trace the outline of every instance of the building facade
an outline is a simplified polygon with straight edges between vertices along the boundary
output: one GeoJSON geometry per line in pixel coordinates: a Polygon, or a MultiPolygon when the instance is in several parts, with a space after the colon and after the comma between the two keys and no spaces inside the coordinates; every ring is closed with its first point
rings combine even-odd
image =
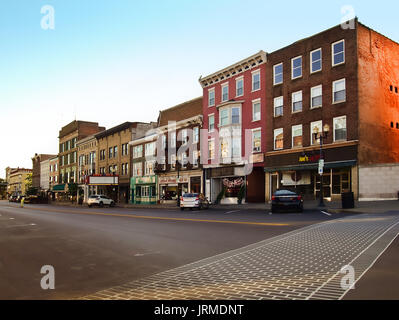
{"type": "Polygon", "coordinates": [[[40,162],[40,188],[41,190],[46,192],[49,191],[50,185],[50,158],[40,162]]]}
{"type": "Polygon", "coordinates": [[[399,181],[386,176],[398,170],[399,154],[398,96],[395,92],[395,84],[399,84],[399,69],[394,67],[399,65],[399,45],[361,24],[356,20],[355,29],[343,29],[338,26],[293,44],[268,55],[266,100],[270,102],[267,106],[266,133],[265,192],[266,199],[270,200],[273,193],[280,188],[296,190],[308,199],[318,198],[322,187],[324,197],[328,200],[338,200],[343,192],[353,192],[356,198],[396,198],[399,187],[399,181]],[[327,136],[323,139],[322,151],[320,154],[320,141],[314,133],[328,130],[327,136]],[[323,174],[319,174],[318,164],[320,159],[324,160],[323,174]]]}
{"type": "Polygon", "coordinates": [[[12,195],[26,195],[27,188],[26,184],[27,184],[26,178],[27,180],[28,176],[32,174],[32,169],[19,168],[16,168],[9,170],[8,183],[7,192],[9,196],[12,195]]]}
{"type": "Polygon", "coordinates": [[[49,159],[49,189],[52,190],[53,186],[57,185],[59,182],[58,177],[59,179],[59,173],[58,168],[59,164],[58,160],[58,156],[55,156],[49,159]]]}
{"type": "MultiPolygon", "coordinates": [[[[38,190],[42,189],[41,188],[41,181],[42,183],[41,174],[41,162],[49,159],[55,156],[56,155],[46,154],[38,154],[36,153],[34,157],[32,159],[32,187],[37,189],[38,190]]],[[[44,170],[47,172],[47,169],[44,170]]]]}
{"type": "Polygon", "coordinates": [[[160,111],[158,122],[158,147],[162,151],[162,155],[158,152],[158,158],[155,167],[155,171],[158,181],[158,192],[160,203],[176,202],[178,196],[187,193],[204,193],[203,169],[200,160],[200,141],[203,118],[202,115],[202,102],[203,98],[200,97],[167,109],[160,111]]]}
{"type": "Polygon", "coordinates": [[[118,186],[113,183],[98,185],[98,192],[109,196],[115,200],[115,202],[128,203],[130,196],[130,181],[132,169],[131,156],[131,151],[129,143],[138,136],[141,136],[156,125],[155,123],[125,122],[125,123],[99,133],[95,134],[97,141],[97,152],[96,173],[100,175],[109,175],[118,177],[118,186]]]}
{"type": "Polygon", "coordinates": [[[245,192],[244,197],[246,202],[265,202],[265,195],[264,154],[266,150],[266,118],[269,116],[267,112],[266,87],[266,72],[267,56],[265,52],[261,51],[256,54],[199,80],[203,90],[203,116],[204,128],[208,130],[207,141],[202,149],[204,158],[207,162],[204,166],[206,173],[206,196],[213,202],[220,198],[222,204],[237,203],[238,198],[241,191],[245,192]]]}

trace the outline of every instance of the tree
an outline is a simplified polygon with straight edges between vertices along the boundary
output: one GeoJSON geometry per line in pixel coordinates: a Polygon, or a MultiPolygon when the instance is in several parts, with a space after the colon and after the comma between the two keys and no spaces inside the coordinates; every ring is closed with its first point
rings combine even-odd
{"type": "Polygon", "coordinates": [[[25,179],[25,186],[26,190],[30,189],[31,188],[33,184],[32,179],[32,173],[28,173],[27,177],[25,179]]]}

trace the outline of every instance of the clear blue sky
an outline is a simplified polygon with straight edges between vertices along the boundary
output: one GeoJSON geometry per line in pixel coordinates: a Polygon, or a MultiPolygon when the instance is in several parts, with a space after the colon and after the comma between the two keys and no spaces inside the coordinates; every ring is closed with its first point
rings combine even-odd
{"type": "Polygon", "coordinates": [[[58,131],[64,125],[75,119],[95,121],[109,128],[125,121],[156,121],[159,110],[201,95],[202,91],[198,81],[199,76],[212,73],[261,50],[270,52],[303,38],[339,24],[342,16],[341,9],[343,5],[352,5],[361,22],[399,42],[399,25],[398,21],[399,1],[312,1],[196,0],[167,0],[149,1],[115,0],[0,0],[0,109],[1,113],[0,162],[0,177],[5,177],[5,166],[31,167],[31,157],[36,153],[58,153],[58,131]],[[55,29],[46,31],[41,28],[41,8],[45,5],[52,5],[55,10],[55,29]]]}

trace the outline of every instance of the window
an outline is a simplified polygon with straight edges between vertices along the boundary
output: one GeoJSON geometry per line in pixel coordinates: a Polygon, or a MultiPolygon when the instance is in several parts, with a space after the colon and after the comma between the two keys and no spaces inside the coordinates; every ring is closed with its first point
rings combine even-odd
{"type": "Polygon", "coordinates": [[[274,66],[273,69],[273,77],[274,77],[273,81],[274,85],[282,84],[283,82],[283,63],[281,63],[279,64],[274,66]]]}
{"type": "Polygon", "coordinates": [[[344,79],[343,79],[333,82],[333,103],[338,103],[347,101],[346,100],[346,80],[344,79]]]}
{"type": "Polygon", "coordinates": [[[332,44],[332,65],[335,66],[345,63],[345,40],[341,40],[332,44]]]}
{"type": "Polygon", "coordinates": [[[260,90],[260,72],[259,70],[252,73],[252,91],[255,91],[260,90]]]}
{"type": "Polygon", "coordinates": [[[226,85],[222,85],[222,102],[228,101],[229,95],[228,88],[229,90],[228,84],[224,84],[226,85]]]}
{"type": "Polygon", "coordinates": [[[111,158],[113,157],[113,149],[111,146],[109,149],[109,153],[108,157],[111,158]]]}
{"type": "Polygon", "coordinates": [[[253,121],[259,121],[261,118],[261,102],[259,99],[252,102],[252,109],[253,121]]]}
{"type": "Polygon", "coordinates": [[[321,85],[311,88],[311,108],[315,108],[323,106],[322,105],[322,85],[321,85]]]}
{"type": "Polygon", "coordinates": [[[128,155],[129,146],[126,142],[126,144],[122,144],[122,156],[128,155]]]}
{"type": "Polygon", "coordinates": [[[133,149],[133,157],[134,159],[139,158],[143,156],[143,146],[141,145],[137,146],[136,145],[133,149]]]}
{"type": "Polygon", "coordinates": [[[170,142],[171,148],[175,148],[176,146],[176,132],[172,132],[171,135],[171,144],[170,142]]]}
{"type": "Polygon", "coordinates": [[[145,144],[145,156],[151,156],[155,155],[156,147],[156,143],[154,142],[149,143],[145,144]]]}
{"type": "Polygon", "coordinates": [[[137,162],[133,163],[133,176],[138,177],[142,176],[142,162],[137,162]]]}
{"type": "Polygon", "coordinates": [[[199,142],[199,127],[194,127],[193,130],[193,142],[194,144],[199,142]]]}
{"type": "Polygon", "coordinates": [[[234,106],[231,110],[232,114],[232,118],[231,120],[232,124],[240,124],[240,108],[234,108],[234,106]]]}
{"type": "Polygon", "coordinates": [[[236,95],[237,97],[242,96],[244,92],[243,93],[244,87],[244,82],[243,77],[241,77],[236,79],[236,95]]]}
{"type": "Polygon", "coordinates": [[[118,147],[116,145],[114,148],[114,158],[117,158],[118,151],[118,147]]]}
{"type": "Polygon", "coordinates": [[[121,169],[121,171],[122,169],[121,174],[124,175],[125,168],[125,164],[123,163],[122,162],[121,169]]]}
{"type": "Polygon", "coordinates": [[[261,129],[257,129],[252,131],[252,152],[255,153],[260,152],[261,150],[261,129]]]}
{"type": "Polygon", "coordinates": [[[333,119],[334,130],[333,135],[334,133],[334,141],[346,141],[347,139],[346,119],[346,116],[341,116],[343,117],[338,117],[333,119]]]}
{"type": "Polygon", "coordinates": [[[279,128],[281,129],[275,129],[274,132],[274,150],[280,150],[284,148],[283,139],[283,128],[279,128]]]}
{"type": "Polygon", "coordinates": [[[292,61],[292,79],[294,79],[302,77],[302,56],[301,56],[294,58],[290,61],[292,61]]]}
{"type": "Polygon", "coordinates": [[[283,114],[283,98],[282,96],[274,99],[274,115],[275,117],[282,116],[283,114]]]}
{"type": "Polygon", "coordinates": [[[223,109],[222,111],[221,109],[220,116],[220,125],[223,126],[228,125],[229,123],[229,110],[227,109],[223,109]]]}
{"type": "Polygon", "coordinates": [[[224,159],[231,157],[230,155],[230,151],[229,140],[231,140],[227,137],[220,137],[220,145],[221,157],[224,159]]]}
{"type": "Polygon", "coordinates": [[[303,142],[302,135],[303,137],[302,125],[295,125],[297,126],[292,126],[292,147],[295,148],[301,147],[303,146],[303,142]]]}
{"type": "Polygon", "coordinates": [[[193,157],[192,161],[193,167],[198,167],[199,161],[198,162],[199,158],[199,152],[197,151],[193,151],[193,157]]]}
{"type": "Polygon", "coordinates": [[[317,72],[322,70],[322,48],[315,50],[310,53],[310,72],[313,73],[317,72]]]}
{"type": "Polygon", "coordinates": [[[162,145],[162,149],[165,150],[167,146],[167,141],[165,133],[164,135],[162,135],[161,139],[162,139],[161,141],[162,145]]]}
{"type": "Polygon", "coordinates": [[[214,159],[215,155],[215,143],[214,139],[210,139],[212,140],[208,140],[208,158],[210,159],[214,159]]]}
{"type": "Polygon", "coordinates": [[[145,175],[147,176],[149,175],[153,175],[154,173],[154,169],[155,161],[146,161],[145,164],[145,175]]]}
{"type": "Polygon", "coordinates": [[[214,106],[215,104],[215,89],[213,88],[211,89],[209,89],[208,94],[208,106],[211,107],[209,106],[214,106]]]}
{"type": "Polygon", "coordinates": [[[322,121],[311,122],[310,132],[311,136],[311,144],[314,145],[319,142],[319,139],[316,140],[314,134],[315,128],[317,128],[319,133],[321,133],[323,130],[323,126],[322,121]]]}
{"type": "Polygon", "coordinates": [[[208,128],[209,132],[213,132],[215,127],[215,122],[214,115],[209,115],[208,119],[209,121],[208,128]]]}
{"type": "Polygon", "coordinates": [[[188,140],[187,129],[183,129],[182,132],[182,143],[185,144],[189,141],[188,140]]]}
{"type": "Polygon", "coordinates": [[[174,154],[172,154],[170,160],[171,168],[173,171],[176,167],[176,155],[174,154]]]}
{"type": "Polygon", "coordinates": [[[233,134],[232,141],[232,154],[233,158],[235,158],[239,161],[241,161],[241,137],[239,134],[238,136],[233,134]]]}
{"type": "Polygon", "coordinates": [[[302,111],[302,91],[298,91],[300,92],[294,92],[292,95],[292,111],[293,113],[302,111]]]}

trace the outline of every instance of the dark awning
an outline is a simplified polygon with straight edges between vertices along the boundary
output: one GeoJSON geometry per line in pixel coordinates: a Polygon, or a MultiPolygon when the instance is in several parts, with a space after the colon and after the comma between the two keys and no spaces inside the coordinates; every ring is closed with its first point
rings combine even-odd
{"type": "Polygon", "coordinates": [[[55,191],[64,191],[65,189],[65,184],[59,184],[54,186],[53,186],[52,190],[55,191]]]}
{"type": "MultiPolygon", "coordinates": [[[[265,167],[265,172],[287,171],[299,171],[314,170],[318,170],[318,163],[312,163],[310,164],[306,164],[289,166],[275,167],[265,167]]],[[[357,164],[357,160],[349,160],[349,161],[327,162],[324,165],[324,169],[331,169],[336,168],[351,167],[357,164]]]]}

